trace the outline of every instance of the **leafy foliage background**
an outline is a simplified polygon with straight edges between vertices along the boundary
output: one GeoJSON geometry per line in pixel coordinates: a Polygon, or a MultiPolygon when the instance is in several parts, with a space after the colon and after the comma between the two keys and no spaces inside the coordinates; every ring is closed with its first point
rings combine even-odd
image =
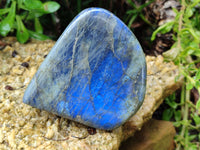
{"type": "Polygon", "coordinates": [[[199,97],[200,89],[200,11],[200,0],[180,0],[181,8],[180,10],[173,8],[173,10],[176,14],[176,17],[172,20],[160,26],[149,21],[144,12],[144,9],[154,2],[160,0],[101,0],[97,1],[93,0],[59,0],[53,1],[43,0],[0,0],[0,35],[3,37],[10,35],[15,35],[20,43],[26,43],[31,38],[42,40],[51,39],[57,39],[72,19],[82,10],[89,7],[102,7],[114,13],[128,25],[133,30],[143,47],[145,52],[152,47],[153,41],[158,38],[158,34],[165,35],[169,33],[173,35],[172,39],[173,41],[170,49],[162,54],[164,55],[166,61],[173,61],[178,66],[181,73],[177,78],[184,75],[184,84],[181,89],[166,99],[163,105],[165,109],[161,111],[163,120],[173,121],[177,131],[177,134],[175,138],[176,144],[176,149],[181,150],[179,149],[195,150],[200,149],[200,101],[199,97]],[[194,96],[194,90],[197,96],[194,96]]]}

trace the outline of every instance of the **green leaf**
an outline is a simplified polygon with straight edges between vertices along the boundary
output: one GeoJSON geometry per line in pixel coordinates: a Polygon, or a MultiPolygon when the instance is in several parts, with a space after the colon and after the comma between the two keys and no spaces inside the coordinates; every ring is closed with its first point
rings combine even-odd
{"type": "Polygon", "coordinates": [[[191,135],[188,137],[190,141],[196,138],[198,136],[196,135],[191,135]]]}
{"type": "Polygon", "coordinates": [[[176,96],[175,92],[169,96],[168,97],[170,101],[172,101],[176,100],[176,96]]]}
{"type": "Polygon", "coordinates": [[[169,32],[171,30],[172,30],[174,23],[174,21],[169,21],[171,22],[168,22],[164,24],[154,31],[151,38],[152,41],[155,40],[157,33],[162,33],[163,34],[169,32]]]}
{"type": "Polygon", "coordinates": [[[23,4],[23,0],[17,0],[17,6],[18,10],[23,7],[22,2],[23,4]]]}
{"type": "MultiPolygon", "coordinates": [[[[196,144],[189,143],[188,150],[198,150],[198,148],[196,144]]],[[[189,137],[189,139],[190,139],[190,138],[189,137]]]]}
{"type": "Polygon", "coordinates": [[[199,80],[200,78],[200,68],[196,73],[196,74],[195,77],[196,75],[196,80],[199,80]]]}
{"type": "Polygon", "coordinates": [[[40,12],[39,13],[39,9],[36,13],[36,11],[30,11],[28,16],[27,19],[28,20],[34,20],[36,18],[40,17],[44,15],[44,12],[42,12],[43,10],[40,12]]]}
{"type": "Polygon", "coordinates": [[[176,60],[176,56],[177,57],[179,53],[179,49],[177,48],[171,48],[171,49],[163,53],[163,55],[165,59],[165,60],[170,61],[174,60],[175,58],[176,60]]]}
{"type": "Polygon", "coordinates": [[[29,39],[29,35],[28,31],[24,25],[20,17],[18,16],[16,16],[17,24],[17,36],[16,34],[17,39],[20,43],[24,43],[29,39]]]}
{"type": "Polygon", "coordinates": [[[25,0],[23,1],[26,8],[30,10],[38,10],[43,9],[43,5],[41,1],[39,0],[25,0]]]}
{"type": "Polygon", "coordinates": [[[176,109],[177,107],[178,106],[176,102],[172,101],[167,101],[166,99],[166,102],[171,108],[176,109]]]}
{"type": "Polygon", "coordinates": [[[137,13],[137,10],[135,9],[133,10],[129,10],[125,13],[129,14],[133,14],[137,13]]]}
{"type": "Polygon", "coordinates": [[[10,10],[10,8],[3,8],[5,9],[0,9],[0,15],[2,15],[8,13],[10,10]]]}
{"type": "Polygon", "coordinates": [[[200,87],[200,81],[198,80],[196,81],[195,82],[195,87],[198,88],[200,87]]]}
{"type": "Polygon", "coordinates": [[[139,15],[135,14],[131,17],[131,18],[128,24],[129,29],[130,28],[132,24],[137,17],[139,15]]]}
{"type": "Polygon", "coordinates": [[[162,119],[168,121],[172,118],[173,114],[173,109],[171,108],[167,109],[166,108],[163,112],[162,117],[162,119]]]}
{"type": "Polygon", "coordinates": [[[181,112],[182,111],[178,110],[174,112],[174,116],[176,121],[180,121],[181,119],[181,112]]]}
{"type": "Polygon", "coordinates": [[[185,14],[186,16],[184,17],[190,18],[193,14],[193,9],[191,7],[187,7],[185,14]]]}
{"type": "Polygon", "coordinates": [[[185,33],[186,35],[190,33],[192,33],[189,35],[192,35],[198,42],[199,39],[198,32],[194,32],[196,31],[192,28],[185,28],[181,30],[181,32],[184,36],[185,33]]]}
{"type": "Polygon", "coordinates": [[[47,1],[49,2],[45,2],[43,5],[43,8],[45,13],[52,13],[56,11],[60,8],[60,6],[57,2],[51,1],[47,1]]]}
{"type": "Polygon", "coordinates": [[[0,34],[3,36],[5,36],[9,33],[13,26],[15,17],[16,6],[16,2],[14,1],[13,0],[11,7],[10,6],[10,11],[6,17],[1,23],[0,21],[0,34]]]}
{"type": "Polygon", "coordinates": [[[196,114],[192,117],[196,125],[200,125],[200,116],[199,116],[196,114]]]}
{"type": "Polygon", "coordinates": [[[149,5],[156,0],[151,0],[149,1],[148,2],[143,4],[143,5],[140,6],[140,10],[142,11],[145,7],[149,5]]]}
{"type": "Polygon", "coordinates": [[[181,126],[181,122],[179,121],[177,121],[172,124],[176,127],[180,127],[181,126]]]}
{"type": "Polygon", "coordinates": [[[178,122],[182,124],[180,125],[183,125],[188,126],[189,124],[189,120],[182,120],[178,122]]]}
{"type": "Polygon", "coordinates": [[[135,10],[137,8],[134,2],[131,1],[133,0],[127,0],[127,3],[133,7],[135,10]]]}
{"type": "Polygon", "coordinates": [[[189,55],[193,54],[195,51],[195,49],[191,47],[187,47],[189,48],[185,48],[184,51],[183,50],[180,54],[181,57],[187,57],[189,55]]]}
{"type": "Polygon", "coordinates": [[[35,25],[35,31],[42,34],[43,32],[43,28],[41,24],[40,23],[39,19],[37,18],[35,18],[34,27],[35,25]]]}
{"type": "Polygon", "coordinates": [[[191,90],[193,87],[192,82],[191,84],[190,82],[186,84],[186,88],[187,90],[191,90]]]}
{"type": "Polygon", "coordinates": [[[39,40],[43,40],[41,41],[45,40],[50,39],[49,37],[40,33],[35,32],[30,30],[28,30],[29,33],[31,38],[38,39],[39,40]]]}

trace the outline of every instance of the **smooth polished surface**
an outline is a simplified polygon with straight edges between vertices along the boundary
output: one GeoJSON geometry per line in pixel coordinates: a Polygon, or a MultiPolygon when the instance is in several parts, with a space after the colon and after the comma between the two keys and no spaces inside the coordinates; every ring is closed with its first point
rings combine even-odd
{"type": "Polygon", "coordinates": [[[143,101],[146,87],[146,64],[144,55],[141,47],[137,40],[133,34],[124,23],[111,13],[101,8],[90,8],[81,12],[70,24],[58,40],[44,61],[31,81],[25,92],[23,102],[39,109],[45,110],[66,118],[79,122],[92,127],[103,129],[110,130],[119,126],[125,122],[129,118],[137,112],[143,101]]]}

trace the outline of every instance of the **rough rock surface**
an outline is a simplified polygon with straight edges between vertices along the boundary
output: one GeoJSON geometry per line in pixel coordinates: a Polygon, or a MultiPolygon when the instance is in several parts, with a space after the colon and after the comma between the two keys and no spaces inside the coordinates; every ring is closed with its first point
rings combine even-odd
{"type": "Polygon", "coordinates": [[[154,57],[146,56],[147,66],[147,87],[146,96],[143,105],[136,114],[122,126],[111,131],[97,130],[89,128],[85,126],[47,112],[39,110],[23,103],[22,100],[25,89],[41,63],[51,49],[55,42],[51,41],[32,41],[27,44],[21,45],[13,38],[6,38],[2,41],[9,43],[0,53],[0,65],[1,63],[0,72],[0,149],[46,149],[50,150],[59,149],[106,149],[110,150],[119,148],[121,142],[134,134],[138,129],[139,131],[144,123],[145,122],[150,119],[153,113],[162,102],[164,98],[181,86],[182,82],[181,78],[175,83],[175,78],[178,74],[178,68],[172,63],[164,63],[162,56],[154,57]],[[17,53],[17,56],[13,55],[14,49],[17,53]]]}

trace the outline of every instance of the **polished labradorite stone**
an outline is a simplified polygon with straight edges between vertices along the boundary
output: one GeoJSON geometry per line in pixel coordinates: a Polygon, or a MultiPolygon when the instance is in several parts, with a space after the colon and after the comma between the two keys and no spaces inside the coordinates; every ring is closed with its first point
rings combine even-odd
{"type": "Polygon", "coordinates": [[[114,15],[108,11],[100,8],[90,8],[81,12],[70,24],[66,29],[41,65],[25,91],[23,102],[39,109],[47,111],[92,127],[109,130],[117,127],[123,124],[128,119],[137,112],[143,101],[145,93],[146,83],[146,63],[142,48],[134,35],[122,21],[114,15]]]}

